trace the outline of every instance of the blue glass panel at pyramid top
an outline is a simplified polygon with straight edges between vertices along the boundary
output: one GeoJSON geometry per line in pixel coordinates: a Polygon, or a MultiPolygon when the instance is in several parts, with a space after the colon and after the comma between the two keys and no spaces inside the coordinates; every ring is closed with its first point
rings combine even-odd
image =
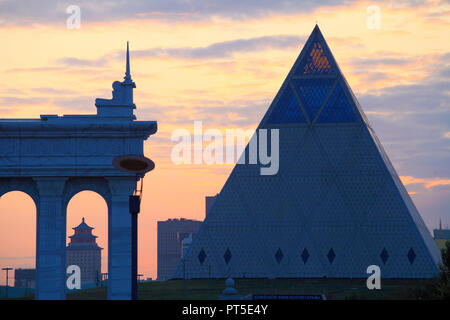
{"type": "Polygon", "coordinates": [[[305,78],[301,79],[293,79],[292,82],[308,115],[311,122],[313,121],[317,113],[324,102],[335,80],[333,79],[322,79],[314,78],[308,79],[305,78]]]}
{"type": "Polygon", "coordinates": [[[299,64],[294,73],[294,75],[332,75],[336,74],[336,70],[333,67],[331,61],[332,61],[327,55],[323,47],[324,46],[316,36],[313,42],[308,51],[302,59],[299,64]]]}
{"type": "Polygon", "coordinates": [[[321,112],[316,123],[344,122],[355,122],[356,118],[351,106],[351,102],[345,94],[340,84],[338,84],[335,88],[333,92],[321,112]]]}
{"type": "Polygon", "coordinates": [[[300,107],[296,97],[290,86],[286,85],[279,100],[277,101],[275,106],[269,117],[268,122],[273,124],[278,123],[305,123],[306,121],[305,117],[300,107]]]}

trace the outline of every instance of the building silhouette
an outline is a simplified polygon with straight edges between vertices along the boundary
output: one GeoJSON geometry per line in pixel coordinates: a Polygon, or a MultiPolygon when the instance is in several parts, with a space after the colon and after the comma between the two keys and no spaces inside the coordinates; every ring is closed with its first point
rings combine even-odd
{"type": "Polygon", "coordinates": [[[34,268],[19,268],[14,270],[14,287],[31,288],[35,288],[35,283],[36,269],[34,268]]]}
{"type": "Polygon", "coordinates": [[[447,228],[442,228],[442,222],[440,221],[439,225],[439,229],[434,229],[433,232],[436,243],[440,249],[444,248],[447,241],[450,241],[450,230],[447,226],[447,228]]]}
{"type": "Polygon", "coordinates": [[[166,280],[172,277],[176,267],[182,256],[183,240],[190,237],[193,237],[200,227],[202,221],[193,220],[181,218],[182,219],[169,219],[165,221],[158,221],[157,226],[157,280],[166,280]]]}
{"type": "MultiPolygon", "coordinates": [[[[268,166],[262,163],[237,163],[219,194],[201,227],[194,238],[183,262],[178,264],[174,278],[181,278],[187,273],[192,278],[219,278],[234,277],[271,278],[275,277],[292,278],[367,278],[367,268],[371,265],[379,265],[383,278],[428,278],[439,274],[440,251],[411,199],[335,60],[317,24],[276,96],[261,121],[256,132],[261,139],[261,129],[271,137],[279,137],[273,144],[271,138],[267,138],[267,149],[279,157],[277,171],[266,174],[268,166]]],[[[250,158],[251,148],[247,145],[243,159],[250,158]]]]}
{"type": "Polygon", "coordinates": [[[96,240],[97,236],[92,234],[93,227],[91,227],[85,223],[85,219],[83,217],[81,222],[78,226],[73,228],[74,234],[69,237],[70,241],[66,250],[66,258],[67,266],[76,265],[80,267],[81,271],[81,284],[91,284],[101,282],[101,252],[102,248],[97,245],[96,240]]]}

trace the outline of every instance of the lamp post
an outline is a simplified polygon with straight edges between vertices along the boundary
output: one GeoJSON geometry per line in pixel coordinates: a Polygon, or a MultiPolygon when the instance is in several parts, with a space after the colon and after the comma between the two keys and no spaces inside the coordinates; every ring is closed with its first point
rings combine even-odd
{"type": "Polygon", "coordinates": [[[6,268],[2,268],[2,270],[6,271],[6,282],[5,293],[5,297],[8,298],[8,291],[9,275],[9,271],[14,269],[10,267],[4,267],[6,268]]]}
{"type": "Polygon", "coordinates": [[[133,194],[129,196],[129,211],[131,215],[132,237],[132,258],[131,277],[132,281],[131,286],[131,300],[137,300],[138,298],[138,243],[138,215],[140,211],[140,205],[142,197],[144,174],[154,169],[155,165],[153,161],[143,156],[135,155],[126,155],[117,157],[113,161],[113,166],[122,171],[133,173],[136,175],[136,184],[140,177],[141,183],[140,191],[136,187],[133,194]]]}
{"type": "Polygon", "coordinates": [[[132,270],[131,274],[132,278],[132,300],[138,300],[138,282],[137,278],[138,274],[138,260],[137,256],[138,234],[138,226],[137,228],[138,220],[138,215],[140,211],[140,205],[141,197],[136,195],[129,195],[129,210],[131,215],[132,229],[132,270]]]}

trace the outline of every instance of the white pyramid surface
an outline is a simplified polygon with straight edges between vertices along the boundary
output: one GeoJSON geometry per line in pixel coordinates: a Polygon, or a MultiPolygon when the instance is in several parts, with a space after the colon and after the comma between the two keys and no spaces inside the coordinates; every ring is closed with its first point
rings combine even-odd
{"type": "Polygon", "coordinates": [[[188,250],[184,261],[178,265],[173,278],[245,277],[250,278],[285,277],[367,277],[366,269],[370,265],[379,265],[383,278],[428,278],[438,273],[439,251],[417,210],[389,160],[335,61],[317,25],[257,129],[279,129],[279,169],[276,175],[260,175],[260,164],[237,164],[228,179],[188,250]]]}

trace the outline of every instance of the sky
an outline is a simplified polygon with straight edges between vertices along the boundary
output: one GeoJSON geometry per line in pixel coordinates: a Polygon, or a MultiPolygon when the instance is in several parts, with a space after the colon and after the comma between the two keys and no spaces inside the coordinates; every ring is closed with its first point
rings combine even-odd
{"type": "MultiPolygon", "coordinates": [[[[134,100],[138,120],[158,120],[158,132],[143,144],[145,155],[155,161],[157,168],[146,176],[139,225],[139,271],[146,277],[156,278],[156,221],[182,217],[202,220],[205,215],[204,197],[220,191],[233,167],[229,164],[173,164],[170,155],[175,142],[171,141],[172,132],[177,129],[192,130],[194,121],[202,120],[204,129],[217,129],[224,133],[227,128],[255,129],[277,92],[317,22],[334,56],[429,229],[437,228],[440,218],[444,226],[450,224],[450,103],[449,97],[450,57],[450,8],[449,1],[334,1],[211,0],[207,1],[161,0],[110,1],[0,0],[0,38],[4,42],[0,51],[0,118],[37,118],[42,114],[94,114],[94,98],[111,98],[111,82],[124,79],[126,41],[130,41],[131,73],[136,85],[134,100]],[[72,14],[66,11],[71,4],[80,7],[80,28],[68,29],[67,20],[72,14]],[[379,8],[379,29],[368,23],[374,16],[370,6],[379,8]]],[[[33,200],[23,193],[11,192],[0,198],[0,266],[34,267],[36,214],[33,200]]],[[[84,191],[73,198],[68,206],[67,234],[84,218],[93,228],[103,252],[105,272],[107,247],[107,210],[105,201],[94,192],[84,191]]],[[[0,283],[5,283],[2,273],[0,283]]]]}

